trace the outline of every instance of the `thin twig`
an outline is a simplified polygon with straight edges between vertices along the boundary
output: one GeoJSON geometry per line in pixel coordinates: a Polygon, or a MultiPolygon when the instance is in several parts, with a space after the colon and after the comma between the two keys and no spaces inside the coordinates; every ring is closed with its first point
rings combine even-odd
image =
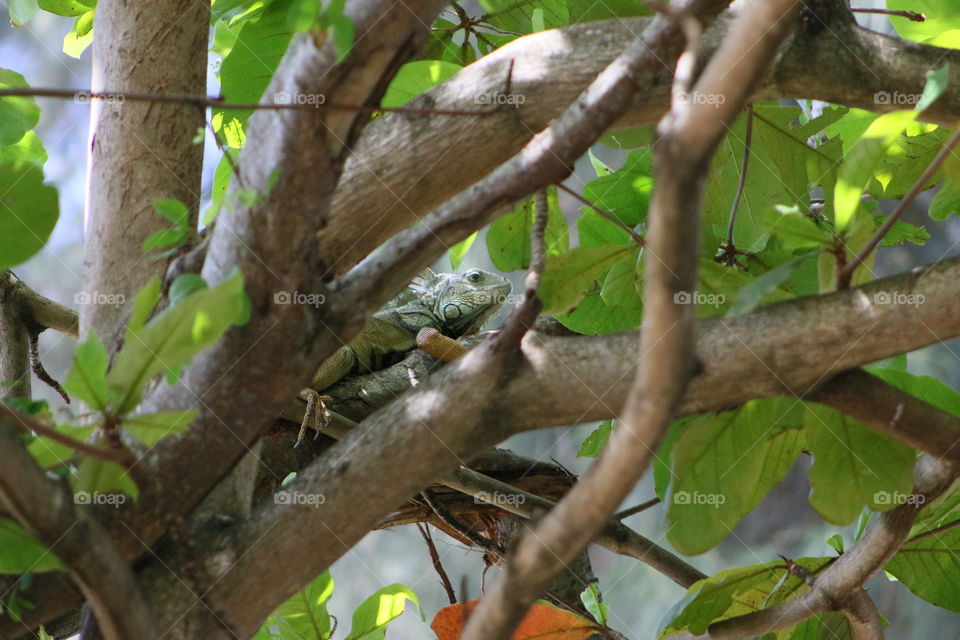
{"type": "Polygon", "coordinates": [[[658,496],[653,498],[633,507],[625,509],[616,513],[612,517],[613,520],[621,520],[646,510],[662,502],[658,496]]]}
{"type": "Polygon", "coordinates": [[[848,10],[852,12],[867,13],[887,15],[895,17],[901,17],[916,22],[925,22],[925,14],[917,12],[905,10],[895,10],[876,8],[851,8],[848,10]]]}
{"type": "Polygon", "coordinates": [[[328,110],[362,112],[392,112],[419,115],[441,115],[460,116],[489,115],[500,109],[498,104],[492,108],[467,110],[414,108],[410,107],[388,107],[369,105],[352,105],[330,102],[302,104],[256,103],[234,103],[224,102],[222,98],[183,94],[157,94],[134,92],[123,92],[105,91],[95,92],[84,90],[42,88],[16,89],[0,89],[0,97],[40,97],[72,99],[85,103],[95,99],[100,99],[118,102],[130,101],[183,104],[206,108],[210,107],[225,110],[328,110]]]}
{"type": "Polygon", "coordinates": [[[736,193],[729,214],[726,243],[729,248],[735,248],[734,237],[734,229],[737,212],[744,192],[751,152],[751,147],[753,127],[753,113],[752,105],[747,105],[747,112],[746,129],[745,131],[743,161],[736,193]]]}
{"type": "Polygon", "coordinates": [[[4,405],[0,404],[0,418],[6,418],[7,423],[27,432],[32,432],[69,447],[79,452],[95,458],[101,459],[116,463],[128,470],[132,468],[136,462],[135,458],[129,451],[121,449],[109,449],[89,444],[61,433],[29,416],[19,413],[4,405]]]}
{"type": "Polygon", "coordinates": [[[940,167],[960,141],[960,128],[951,135],[951,136],[937,155],[930,163],[911,188],[864,248],[849,262],[839,272],[837,278],[837,289],[844,289],[849,287],[854,270],[867,259],[870,254],[880,243],[888,232],[913,202],[933,175],[940,167]]]}
{"type": "Polygon", "coordinates": [[[633,241],[638,247],[642,248],[645,242],[643,237],[638,234],[631,228],[619,219],[612,213],[602,209],[562,183],[557,183],[556,186],[595,211],[598,215],[617,226],[631,237],[633,241]]]}
{"type": "MultiPolygon", "coordinates": [[[[70,404],[70,399],[57,380],[52,377],[45,369],[39,355],[39,334],[35,331],[31,330],[29,334],[29,353],[32,370],[39,380],[43,382],[56,391],[63,399],[68,404],[70,404]]],[[[41,326],[40,330],[44,329],[41,326]]]]}
{"type": "Polygon", "coordinates": [[[442,584],[447,595],[449,603],[452,605],[457,602],[456,595],[448,576],[442,565],[441,561],[431,534],[430,534],[428,526],[421,523],[417,523],[417,528],[426,543],[431,559],[434,568],[440,578],[442,584]]]}

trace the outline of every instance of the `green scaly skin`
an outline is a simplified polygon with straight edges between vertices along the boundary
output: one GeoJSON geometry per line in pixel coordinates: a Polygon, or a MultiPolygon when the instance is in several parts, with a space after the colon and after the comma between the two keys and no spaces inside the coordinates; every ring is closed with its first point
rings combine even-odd
{"type": "Polygon", "coordinates": [[[297,443],[302,439],[316,402],[320,404],[321,415],[326,411],[323,401],[330,398],[317,394],[349,375],[360,375],[383,369],[402,360],[406,354],[417,347],[416,336],[422,328],[433,328],[454,339],[474,333],[502,306],[512,287],[504,277],[478,269],[472,269],[462,273],[434,273],[430,270],[415,280],[404,291],[371,317],[364,329],[345,346],[340,348],[317,369],[308,388],[300,394],[308,400],[308,407],[297,443]]]}

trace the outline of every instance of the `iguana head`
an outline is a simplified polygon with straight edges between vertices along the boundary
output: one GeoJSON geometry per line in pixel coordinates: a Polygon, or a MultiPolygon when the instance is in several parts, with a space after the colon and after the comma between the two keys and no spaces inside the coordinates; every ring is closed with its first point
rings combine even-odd
{"type": "Polygon", "coordinates": [[[461,273],[436,274],[438,277],[432,288],[432,299],[433,312],[442,323],[442,332],[450,337],[456,338],[474,333],[501,307],[512,289],[511,283],[502,276],[478,269],[471,269],[461,273]]]}

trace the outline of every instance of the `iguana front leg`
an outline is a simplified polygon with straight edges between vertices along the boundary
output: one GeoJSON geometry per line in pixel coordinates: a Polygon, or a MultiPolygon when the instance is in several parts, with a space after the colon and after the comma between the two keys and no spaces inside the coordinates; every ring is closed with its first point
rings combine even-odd
{"type": "Polygon", "coordinates": [[[330,419],[330,412],[325,403],[333,400],[330,396],[322,395],[318,392],[331,386],[352,372],[357,367],[357,356],[355,351],[347,345],[339,349],[331,356],[324,361],[314,374],[309,387],[304,388],[298,395],[307,401],[307,406],[302,420],[295,447],[299,446],[305,436],[308,426],[312,425],[318,435],[321,427],[326,425],[330,419]]]}

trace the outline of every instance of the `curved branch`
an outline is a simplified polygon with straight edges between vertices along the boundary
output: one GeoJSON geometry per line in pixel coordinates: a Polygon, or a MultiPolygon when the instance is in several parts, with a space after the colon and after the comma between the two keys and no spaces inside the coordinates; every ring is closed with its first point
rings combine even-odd
{"type": "MultiPolygon", "coordinates": [[[[493,52],[411,102],[409,106],[456,110],[476,107],[477,97],[503,91],[508,69],[512,64],[511,91],[526,98],[515,110],[507,109],[479,118],[390,114],[367,126],[346,165],[334,198],[327,226],[320,236],[320,251],[336,274],[345,272],[382,243],[507,161],[574,101],[581,91],[649,25],[650,18],[624,18],[541,32],[520,38],[493,52]],[[358,225],[364,229],[360,237],[354,232],[358,225]]],[[[818,10],[780,53],[751,99],[805,98],[822,100],[878,112],[894,110],[898,105],[878,97],[895,92],[920,95],[925,80],[922,71],[950,63],[950,80],[947,91],[923,113],[922,118],[949,127],[960,118],[960,51],[920,45],[875,33],[857,26],[842,3],[817,3],[818,10]]],[[[672,68],[662,65],[654,69],[615,128],[655,123],[668,110],[672,68]]],[[[730,25],[726,13],[704,34],[700,60],[708,60],[730,25]]]]}

